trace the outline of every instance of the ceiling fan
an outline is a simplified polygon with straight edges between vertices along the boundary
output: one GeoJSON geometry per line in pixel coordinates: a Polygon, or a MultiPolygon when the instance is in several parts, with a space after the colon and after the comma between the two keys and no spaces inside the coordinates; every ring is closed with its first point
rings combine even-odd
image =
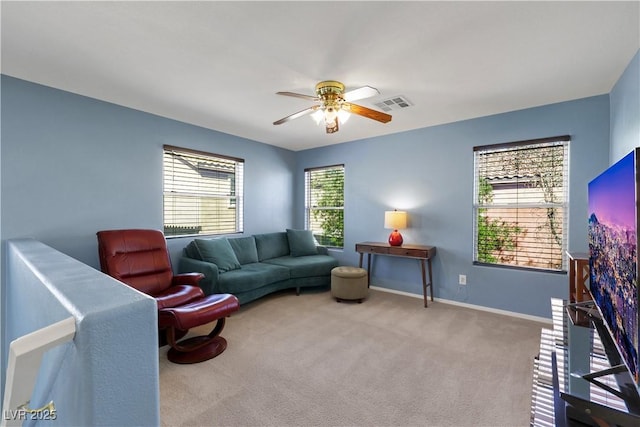
{"type": "Polygon", "coordinates": [[[276,121],[272,124],[279,125],[293,119],[312,113],[312,117],[319,123],[324,120],[327,133],[336,133],[339,129],[339,122],[344,123],[351,113],[363,116],[384,123],[390,122],[393,116],[350,102],[352,101],[367,98],[379,94],[378,90],[369,86],[365,86],[346,92],[344,84],[336,81],[322,81],[315,86],[316,96],[307,95],[290,92],[277,92],[278,95],[290,96],[309,100],[317,103],[317,104],[276,121]]]}

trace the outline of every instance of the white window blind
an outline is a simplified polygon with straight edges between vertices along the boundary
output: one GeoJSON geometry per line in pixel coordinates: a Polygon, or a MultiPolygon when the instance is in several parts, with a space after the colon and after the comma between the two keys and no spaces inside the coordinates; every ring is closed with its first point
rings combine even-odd
{"type": "Polygon", "coordinates": [[[243,231],[243,174],[244,160],[170,146],[164,146],[163,168],[164,230],[166,236],[209,234],[223,234],[243,231]]]}
{"type": "Polygon", "coordinates": [[[486,146],[474,147],[474,263],[489,264],[554,271],[566,271],[567,263],[566,257],[568,224],[568,208],[569,136],[549,138],[486,146]]]}
{"type": "Polygon", "coordinates": [[[318,243],[325,246],[342,248],[344,244],[344,165],[330,166],[305,170],[305,228],[312,231],[318,243]]]}

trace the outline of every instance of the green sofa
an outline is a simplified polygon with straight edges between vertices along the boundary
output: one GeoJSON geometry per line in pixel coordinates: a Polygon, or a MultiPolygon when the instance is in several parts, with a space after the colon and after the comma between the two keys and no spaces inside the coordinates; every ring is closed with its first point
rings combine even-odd
{"type": "Polygon", "coordinates": [[[302,287],[330,286],[331,270],[338,265],[337,260],[329,255],[326,247],[317,245],[310,231],[289,229],[285,231],[233,238],[195,239],[184,249],[178,265],[179,272],[201,272],[206,277],[199,283],[206,295],[217,293],[230,293],[235,295],[242,305],[273,292],[284,289],[295,288],[298,294],[302,287]]]}

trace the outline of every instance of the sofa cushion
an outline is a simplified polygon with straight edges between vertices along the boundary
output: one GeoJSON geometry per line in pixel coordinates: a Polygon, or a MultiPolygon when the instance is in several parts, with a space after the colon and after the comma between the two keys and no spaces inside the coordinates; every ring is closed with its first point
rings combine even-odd
{"type": "Polygon", "coordinates": [[[241,265],[258,262],[258,257],[255,238],[252,236],[247,236],[249,237],[232,238],[228,240],[238,260],[241,265]]]}
{"type": "Polygon", "coordinates": [[[275,233],[258,234],[254,235],[255,238],[258,256],[259,261],[289,255],[290,251],[286,232],[273,232],[275,233]]]}
{"type": "Polygon", "coordinates": [[[217,265],[220,272],[224,272],[240,268],[240,264],[229,242],[226,238],[218,238],[214,239],[195,239],[194,241],[202,261],[210,262],[217,265]]]}
{"type": "Polygon", "coordinates": [[[219,292],[230,293],[236,293],[248,291],[277,282],[287,280],[290,278],[289,270],[283,266],[265,263],[252,263],[243,265],[240,269],[229,271],[219,276],[218,287],[219,292]]]}
{"type": "Polygon", "coordinates": [[[311,230],[301,230],[287,229],[286,232],[290,250],[290,256],[297,257],[311,255],[316,255],[318,254],[316,242],[311,230]]]}
{"type": "Polygon", "coordinates": [[[263,262],[266,264],[270,264],[282,266],[288,268],[292,279],[317,276],[330,276],[332,269],[338,266],[338,261],[333,257],[325,255],[309,255],[311,256],[299,257],[287,256],[270,259],[263,262]]]}

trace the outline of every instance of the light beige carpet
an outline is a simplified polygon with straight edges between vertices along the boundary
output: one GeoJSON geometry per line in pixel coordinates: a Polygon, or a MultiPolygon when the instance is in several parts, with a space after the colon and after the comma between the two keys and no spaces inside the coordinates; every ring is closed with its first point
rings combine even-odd
{"type": "MultiPolygon", "coordinates": [[[[175,365],[166,360],[167,347],[160,348],[160,369],[161,421],[163,426],[523,426],[529,425],[533,358],[538,353],[541,324],[525,320],[434,302],[425,309],[419,299],[372,290],[369,299],[362,303],[336,303],[327,292],[304,293],[298,297],[292,292],[275,294],[245,306],[228,320],[222,335],[228,340],[228,349],[216,358],[196,365],[175,365]]],[[[200,334],[209,332],[208,327],[192,331],[200,334]]]]}

